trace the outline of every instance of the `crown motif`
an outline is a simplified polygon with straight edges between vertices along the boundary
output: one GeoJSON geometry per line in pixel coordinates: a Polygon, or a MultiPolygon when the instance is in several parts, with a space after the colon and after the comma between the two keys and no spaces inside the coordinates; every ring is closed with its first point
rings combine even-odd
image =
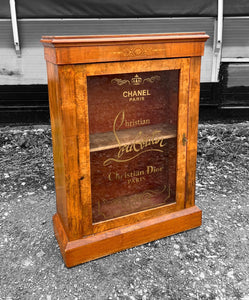
{"type": "Polygon", "coordinates": [[[131,80],[131,83],[134,85],[140,85],[142,82],[142,78],[140,77],[136,74],[131,80]]]}

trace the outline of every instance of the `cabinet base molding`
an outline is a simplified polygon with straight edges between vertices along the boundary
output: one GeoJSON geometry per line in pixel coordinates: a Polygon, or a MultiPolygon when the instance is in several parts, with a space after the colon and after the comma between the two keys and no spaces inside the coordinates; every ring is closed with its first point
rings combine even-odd
{"type": "Polygon", "coordinates": [[[202,212],[196,205],[191,207],[165,215],[156,217],[133,224],[109,230],[92,235],[87,236],[73,241],[69,241],[58,213],[53,216],[54,231],[65,263],[67,267],[72,267],[85,262],[89,261],[139,245],[159,239],[200,226],[202,222],[202,212]]]}

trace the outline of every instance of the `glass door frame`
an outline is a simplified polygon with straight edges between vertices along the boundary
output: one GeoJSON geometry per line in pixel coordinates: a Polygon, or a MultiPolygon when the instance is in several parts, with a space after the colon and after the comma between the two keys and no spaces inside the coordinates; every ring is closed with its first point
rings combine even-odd
{"type": "MultiPolygon", "coordinates": [[[[190,58],[178,58],[176,59],[163,59],[136,61],[119,62],[76,65],[75,67],[78,93],[81,93],[83,99],[85,99],[84,109],[88,109],[87,102],[87,77],[90,76],[146,72],[174,70],[179,70],[178,112],[177,113],[177,148],[176,171],[176,202],[119,217],[95,223],[92,222],[91,181],[90,166],[88,169],[89,173],[87,175],[88,180],[84,182],[80,181],[81,197],[81,202],[84,203],[84,210],[83,214],[86,222],[83,227],[87,229],[86,232],[88,234],[100,232],[129,224],[133,224],[143,220],[163,215],[183,209],[184,209],[186,189],[186,163],[187,147],[184,141],[187,137],[188,119],[189,84],[190,58]],[[89,192],[85,194],[87,182],[90,183],[89,192]]],[[[89,133],[89,128],[83,128],[79,125],[78,130],[78,137],[79,149],[84,149],[84,152],[79,151],[79,167],[90,163],[90,143],[88,137],[88,155],[89,161],[84,161],[86,150],[85,140],[81,139],[82,135],[87,136],[89,133]]],[[[87,118],[89,114],[85,114],[87,118]]],[[[89,124],[88,119],[86,124],[89,124]]]]}

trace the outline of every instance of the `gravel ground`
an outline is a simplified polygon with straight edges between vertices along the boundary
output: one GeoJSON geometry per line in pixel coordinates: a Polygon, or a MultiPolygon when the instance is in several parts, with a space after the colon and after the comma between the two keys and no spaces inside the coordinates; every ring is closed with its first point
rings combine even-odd
{"type": "Polygon", "coordinates": [[[197,168],[196,203],[203,211],[203,225],[198,228],[137,247],[68,269],[64,265],[52,228],[52,216],[55,212],[55,198],[52,157],[51,134],[48,126],[18,127],[0,127],[0,192],[0,244],[1,266],[0,278],[1,282],[0,299],[134,299],[236,299],[249,300],[249,193],[248,189],[249,175],[249,141],[248,122],[232,124],[201,124],[199,130],[199,142],[197,168]]]}

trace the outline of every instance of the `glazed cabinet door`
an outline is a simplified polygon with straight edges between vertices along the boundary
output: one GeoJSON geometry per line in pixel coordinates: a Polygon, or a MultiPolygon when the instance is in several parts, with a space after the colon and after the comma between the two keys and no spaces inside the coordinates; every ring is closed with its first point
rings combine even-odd
{"type": "Polygon", "coordinates": [[[90,194],[82,194],[85,212],[89,224],[85,225],[86,231],[93,233],[140,221],[152,217],[179,210],[184,208],[186,179],[186,152],[189,82],[189,58],[182,59],[172,59],[93,64],[75,66],[78,80],[77,92],[84,100],[84,108],[87,118],[88,128],[78,127],[78,136],[89,134],[89,139],[83,139],[79,147],[86,149],[79,152],[80,165],[84,167],[86,173],[82,174],[90,181],[82,181],[82,191],[86,190],[86,184],[90,185],[90,194]],[[85,140],[88,140],[88,149],[84,148],[85,140]]]}

